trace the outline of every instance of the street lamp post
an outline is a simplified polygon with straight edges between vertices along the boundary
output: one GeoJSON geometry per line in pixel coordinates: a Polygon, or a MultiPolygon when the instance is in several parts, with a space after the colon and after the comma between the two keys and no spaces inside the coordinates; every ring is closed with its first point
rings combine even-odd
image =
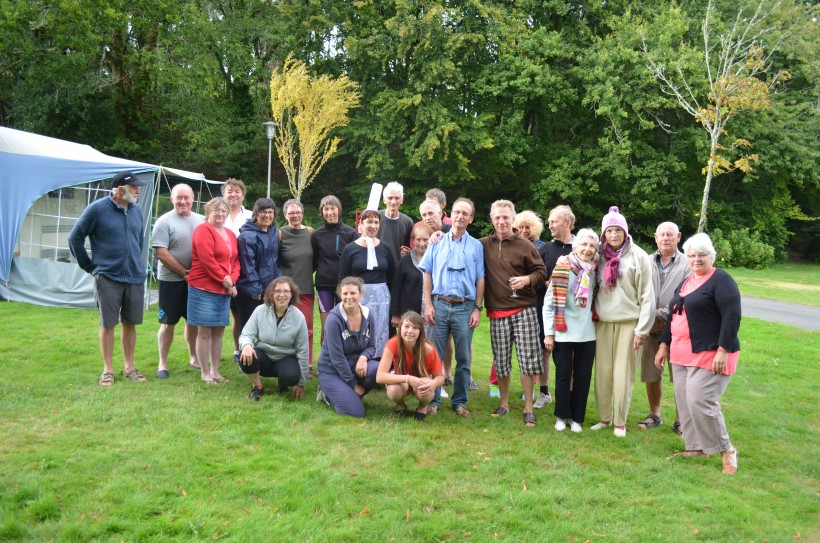
{"type": "Polygon", "coordinates": [[[267,198],[270,198],[271,188],[271,165],[272,145],[272,141],[275,135],[276,125],[275,121],[269,121],[262,124],[266,127],[268,142],[269,140],[268,166],[267,185],[267,198]]]}

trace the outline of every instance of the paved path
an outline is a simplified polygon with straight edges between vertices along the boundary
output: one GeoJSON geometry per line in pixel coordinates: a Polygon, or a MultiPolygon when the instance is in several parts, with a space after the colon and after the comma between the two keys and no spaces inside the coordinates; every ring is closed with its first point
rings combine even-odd
{"type": "Polygon", "coordinates": [[[742,315],[769,321],[776,322],[813,331],[820,331],[820,307],[788,303],[753,297],[742,296],[742,315]]]}

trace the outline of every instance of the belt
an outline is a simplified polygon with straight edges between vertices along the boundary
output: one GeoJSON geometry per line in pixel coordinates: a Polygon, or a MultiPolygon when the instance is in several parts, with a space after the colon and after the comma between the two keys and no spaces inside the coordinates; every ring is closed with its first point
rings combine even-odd
{"type": "Polygon", "coordinates": [[[440,295],[434,295],[433,297],[448,303],[448,304],[455,305],[461,304],[469,300],[466,298],[452,297],[440,295]]]}

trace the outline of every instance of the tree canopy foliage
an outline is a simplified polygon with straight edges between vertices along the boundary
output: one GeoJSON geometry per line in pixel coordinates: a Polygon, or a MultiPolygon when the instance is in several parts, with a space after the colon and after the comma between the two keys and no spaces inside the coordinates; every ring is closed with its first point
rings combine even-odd
{"type": "MultiPolygon", "coordinates": [[[[443,188],[451,201],[464,194],[478,203],[478,228],[488,225],[485,212],[493,200],[504,197],[544,215],[552,206],[566,202],[576,211],[578,226],[596,225],[610,205],[618,205],[630,221],[631,231],[644,238],[663,220],[676,220],[687,235],[697,229],[709,141],[676,100],[660,91],[646,62],[644,42],[655,58],[679,65],[693,91],[707,97],[710,83],[703,71],[703,20],[708,2],[614,0],[606,3],[557,0],[354,0],[350,2],[131,0],[56,2],[49,0],[0,0],[0,124],[87,143],[109,153],[201,171],[213,178],[242,177],[249,185],[251,199],[264,194],[268,143],[261,123],[270,119],[270,77],[290,55],[309,66],[312,74],[347,78],[358,85],[362,105],[352,111],[349,124],[331,131],[342,143],[302,198],[310,205],[329,192],[340,196],[348,213],[362,205],[371,182],[395,179],[404,184],[409,214],[431,186],[443,188]]],[[[749,228],[783,255],[791,237],[808,252],[819,253],[820,91],[818,87],[818,7],[812,2],[763,3],[773,28],[789,30],[768,60],[771,73],[788,72],[791,78],[768,94],[770,107],[754,113],[738,107],[723,141],[751,141],[759,161],[751,172],[736,168],[713,179],[708,226],[728,232],[749,228]]],[[[740,9],[753,13],[759,0],[714,0],[711,23],[717,35],[726,34],[740,9]]],[[[286,179],[282,164],[275,164],[274,180],[286,179]]],[[[273,195],[283,197],[288,189],[282,186],[273,195]]]]}

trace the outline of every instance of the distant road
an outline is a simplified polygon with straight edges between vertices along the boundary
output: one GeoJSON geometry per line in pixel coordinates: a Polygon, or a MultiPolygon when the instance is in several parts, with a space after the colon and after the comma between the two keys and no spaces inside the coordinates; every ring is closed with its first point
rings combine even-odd
{"type": "Polygon", "coordinates": [[[788,303],[753,297],[742,296],[742,315],[792,326],[812,331],[820,331],[820,307],[788,303]]]}

